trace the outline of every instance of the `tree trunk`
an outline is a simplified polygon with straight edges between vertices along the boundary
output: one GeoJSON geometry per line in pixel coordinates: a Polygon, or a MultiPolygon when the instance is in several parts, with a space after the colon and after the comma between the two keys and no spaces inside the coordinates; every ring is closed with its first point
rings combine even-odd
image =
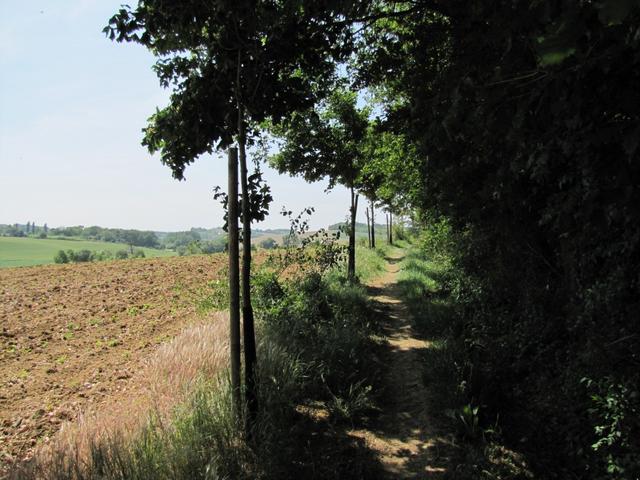
{"type": "Polygon", "coordinates": [[[355,280],[355,236],[356,220],[356,216],[358,201],[358,193],[357,195],[352,187],[351,190],[351,222],[349,234],[348,263],[348,267],[347,278],[351,281],[355,280]]]}
{"type": "Polygon", "coordinates": [[[236,148],[230,148],[228,152],[228,244],[230,311],[230,353],[232,397],[236,420],[240,420],[241,409],[240,386],[240,332],[239,289],[239,250],[238,227],[238,153],[236,148]]]}
{"type": "Polygon", "coordinates": [[[376,246],[375,243],[375,218],[374,207],[374,203],[375,202],[371,201],[371,245],[374,250],[376,246]]]}
{"type": "Polygon", "coordinates": [[[393,245],[393,218],[391,210],[389,213],[389,244],[393,245]]]}
{"type": "Polygon", "coordinates": [[[388,213],[385,214],[386,224],[386,239],[388,245],[390,240],[389,231],[389,217],[388,213]]]}
{"type": "Polygon", "coordinates": [[[369,215],[369,210],[367,207],[365,211],[366,212],[367,228],[368,240],[368,244],[369,248],[372,248],[372,244],[371,229],[369,215]]]}
{"type": "Polygon", "coordinates": [[[245,372],[245,390],[247,406],[247,415],[245,427],[248,438],[252,438],[252,432],[258,410],[255,375],[255,367],[257,359],[254,320],[254,316],[251,301],[251,285],[250,281],[251,267],[251,225],[245,144],[244,107],[238,102],[238,137],[242,193],[243,250],[242,263],[242,307],[243,329],[245,372]]]}

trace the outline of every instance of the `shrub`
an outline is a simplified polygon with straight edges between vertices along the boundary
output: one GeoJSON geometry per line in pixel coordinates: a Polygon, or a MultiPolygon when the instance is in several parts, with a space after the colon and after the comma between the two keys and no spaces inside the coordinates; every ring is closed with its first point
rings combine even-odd
{"type": "Polygon", "coordinates": [[[86,249],[81,249],[83,250],[76,251],[74,255],[73,261],[76,262],[88,262],[92,260],[93,255],[91,251],[86,249]]]}
{"type": "Polygon", "coordinates": [[[259,244],[261,248],[269,250],[272,249],[276,248],[278,246],[277,242],[273,239],[272,238],[268,238],[263,240],[259,244]]]}
{"type": "Polygon", "coordinates": [[[129,253],[125,250],[118,250],[117,252],[116,250],[115,257],[117,259],[125,259],[129,258],[129,253]]]}
{"type": "Polygon", "coordinates": [[[64,250],[59,250],[55,256],[54,257],[54,262],[58,264],[65,264],[69,262],[69,259],[67,255],[64,250]]]}
{"type": "Polygon", "coordinates": [[[132,252],[134,253],[130,256],[133,258],[145,258],[145,254],[144,250],[140,249],[136,249],[132,252]]]}
{"type": "Polygon", "coordinates": [[[113,254],[111,251],[107,250],[102,250],[100,251],[94,252],[94,260],[99,261],[103,261],[113,259],[113,254]]]}

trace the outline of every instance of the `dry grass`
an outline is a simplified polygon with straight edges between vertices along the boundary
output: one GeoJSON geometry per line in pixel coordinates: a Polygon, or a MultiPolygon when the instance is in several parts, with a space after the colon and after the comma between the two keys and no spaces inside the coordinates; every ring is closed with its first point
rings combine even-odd
{"type": "Polygon", "coordinates": [[[217,312],[208,315],[206,323],[187,328],[171,341],[161,346],[141,370],[131,381],[137,387],[134,394],[114,399],[96,409],[85,411],[77,421],[64,424],[56,436],[36,450],[33,458],[19,466],[14,472],[13,478],[45,478],[42,472],[47,472],[52,464],[64,463],[66,468],[71,460],[75,468],[90,465],[93,445],[104,443],[122,442],[135,437],[150,422],[168,422],[174,409],[185,401],[200,378],[212,378],[226,368],[228,357],[228,317],[226,313],[217,312]]]}

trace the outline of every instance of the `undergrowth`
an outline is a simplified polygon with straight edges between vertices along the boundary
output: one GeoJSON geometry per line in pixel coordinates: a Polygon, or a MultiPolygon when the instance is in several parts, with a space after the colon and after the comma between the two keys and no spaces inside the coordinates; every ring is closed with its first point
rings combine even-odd
{"type": "Polygon", "coordinates": [[[492,479],[523,479],[532,478],[521,456],[501,444],[500,427],[496,420],[485,418],[483,408],[472,396],[469,384],[473,376],[473,346],[465,343],[461,334],[462,328],[455,298],[455,273],[445,248],[433,244],[435,240],[422,237],[422,242],[407,246],[407,253],[402,262],[398,281],[404,301],[413,317],[419,334],[429,342],[429,348],[424,349],[422,379],[430,394],[428,400],[436,417],[452,431],[456,432],[457,450],[451,466],[447,472],[447,478],[459,480],[492,479]],[[428,257],[426,251],[432,253],[428,257]]]}

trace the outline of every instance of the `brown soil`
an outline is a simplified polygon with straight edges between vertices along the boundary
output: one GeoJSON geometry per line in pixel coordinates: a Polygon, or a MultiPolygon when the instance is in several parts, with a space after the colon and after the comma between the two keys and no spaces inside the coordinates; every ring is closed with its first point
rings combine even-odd
{"type": "Polygon", "coordinates": [[[196,300],[204,296],[207,282],[214,280],[226,263],[224,255],[177,257],[71,265],[54,265],[0,270],[0,477],[8,464],[29,457],[38,444],[47,442],[65,421],[76,419],[83,410],[95,410],[109,400],[131,396],[138,387],[132,378],[152,352],[187,326],[197,322],[196,300]]]}
{"type": "Polygon", "coordinates": [[[409,313],[401,301],[397,277],[402,252],[397,250],[389,257],[388,272],[369,286],[371,294],[378,303],[386,318],[385,332],[388,339],[386,357],[389,372],[385,382],[386,397],[383,414],[364,429],[354,430],[351,435],[363,439],[381,464],[387,478],[394,479],[439,479],[444,477],[453,441],[437,423],[427,407],[429,393],[423,384],[421,376],[422,368],[420,350],[431,348],[429,343],[419,338],[415,330],[409,313]]]}

